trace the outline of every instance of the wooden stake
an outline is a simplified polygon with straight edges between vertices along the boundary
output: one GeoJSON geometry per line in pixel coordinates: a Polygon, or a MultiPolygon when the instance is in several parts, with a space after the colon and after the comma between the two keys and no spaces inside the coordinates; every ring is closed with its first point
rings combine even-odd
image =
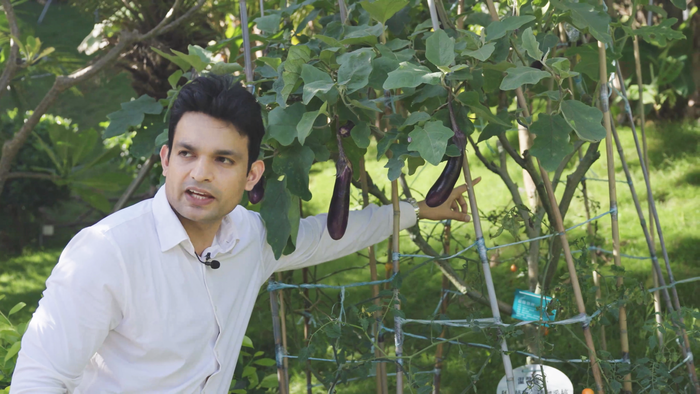
{"type": "MultiPolygon", "coordinates": [[[[605,43],[598,41],[600,86],[600,104],[603,114],[603,121],[606,131],[606,152],[609,199],[611,214],[611,226],[613,245],[613,254],[614,264],[618,267],[622,267],[620,252],[619,225],[618,221],[616,188],[613,145],[612,141],[611,120],[609,109],[608,86],[608,76],[606,60],[606,50],[605,43]]],[[[627,324],[626,309],[623,303],[619,309],[619,319],[621,347],[621,357],[625,362],[629,362],[629,343],[627,329],[627,324]]],[[[631,374],[624,375],[623,386],[623,393],[627,394],[631,393],[632,387],[631,374]]],[[[616,285],[619,290],[624,285],[622,276],[618,274],[616,277],[616,285]]]]}
{"type": "MultiPolygon", "coordinates": [[[[400,218],[399,196],[398,187],[398,181],[394,180],[391,184],[392,190],[393,220],[392,256],[393,274],[399,274],[399,255],[400,251],[399,246],[400,218]]],[[[397,372],[396,376],[397,386],[396,394],[403,394],[403,362],[402,357],[403,335],[400,317],[396,316],[394,319],[395,331],[394,340],[395,338],[395,352],[397,360],[397,372]]],[[[399,289],[394,287],[394,299],[398,300],[399,289]]],[[[400,302],[393,307],[400,310],[400,302]]]]}
{"type": "MultiPolygon", "coordinates": [[[[443,365],[443,343],[439,342],[437,346],[435,360],[435,364],[434,371],[435,369],[433,388],[432,394],[439,394],[440,390],[441,377],[441,373],[443,365]]],[[[448,303],[448,299],[446,291],[449,287],[449,279],[443,273],[442,278],[440,313],[446,316],[448,303]]],[[[444,227],[443,244],[443,253],[446,255],[450,255],[451,220],[448,220],[444,227]]],[[[447,327],[443,325],[439,338],[445,338],[447,327]]]]}
{"type": "MultiPolygon", "coordinates": [[[[650,196],[649,200],[651,211],[651,217],[653,217],[663,256],[670,284],[673,304],[672,305],[667,289],[663,289],[663,294],[666,301],[669,312],[675,311],[679,313],[677,319],[671,315],[672,320],[677,328],[678,334],[682,339],[681,349],[685,359],[692,354],[689,339],[683,325],[683,318],[680,314],[681,308],[677,290],[674,285],[675,281],[670,264],[664,239],[650,184],[648,171],[640,145],[633,119],[628,111],[633,136],[645,183],[647,195],[650,196]]],[[[690,379],[697,392],[700,393],[700,386],[692,357],[690,357],[686,363],[690,379]]],[[[658,279],[661,286],[665,286],[665,281],[659,265],[655,255],[652,255],[652,263],[655,264],[658,279]]],[[[624,83],[621,71],[618,63],[617,76],[621,83],[622,94],[627,97],[626,89],[624,83]]],[[[645,227],[645,223],[641,211],[641,206],[638,211],[643,227],[645,227]]],[[[651,251],[654,245],[650,237],[647,240],[651,251]]],[[[632,188],[631,178],[629,178],[630,186],[632,188]]],[[[622,147],[618,147],[619,152],[622,147]]]]}
{"type": "Polygon", "coordinates": [[[280,394],[288,394],[289,390],[287,376],[287,372],[284,365],[284,351],[282,337],[282,332],[279,311],[279,307],[277,301],[277,297],[278,291],[274,291],[270,293],[271,310],[273,325],[273,333],[275,345],[275,355],[280,394]]]}
{"type": "MultiPolygon", "coordinates": [[[[372,333],[374,340],[374,356],[378,359],[384,356],[384,345],[383,336],[379,331],[379,324],[382,319],[382,314],[380,310],[374,311],[374,322],[372,326],[372,333]]],[[[386,363],[379,361],[376,365],[376,388],[377,394],[388,394],[388,381],[386,373],[386,363]]],[[[364,157],[360,158],[360,179],[362,188],[363,208],[367,207],[369,204],[368,183],[364,157]]],[[[376,260],[374,245],[368,246],[368,254],[369,258],[371,281],[377,281],[378,277],[377,273],[376,260]]],[[[379,297],[379,285],[372,285],[372,293],[375,305],[380,306],[381,304],[379,297]]]]}

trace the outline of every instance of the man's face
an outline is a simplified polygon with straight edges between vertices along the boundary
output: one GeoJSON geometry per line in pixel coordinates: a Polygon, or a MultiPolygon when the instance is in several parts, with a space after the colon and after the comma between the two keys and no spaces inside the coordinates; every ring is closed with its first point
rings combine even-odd
{"type": "Polygon", "coordinates": [[[185,227],[189,224],[202,225],[218,224],[224,216],[230,213],[240,201],[245,190],[251,190],[255,185],[264,171],[263,161],[256,161],[248,173],[248,138],[240,134],[233,125],[204,114],[196,112],[186,112],[181,118],[176,127],[172,147],[172,152],[168,152],[168,146],[163,146],[160,153],[163,169],[163,174],[166,178],[165,186],[167,199],[185,227]]]}

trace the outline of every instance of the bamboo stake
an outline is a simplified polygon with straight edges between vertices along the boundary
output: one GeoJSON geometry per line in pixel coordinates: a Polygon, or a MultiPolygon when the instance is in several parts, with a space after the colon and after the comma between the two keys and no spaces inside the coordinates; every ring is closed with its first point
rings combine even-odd
{"type": "MultiPolygon", "coordinates": [[[[391,184],[392,190],[393,220],[392,258],[393,274],[399,274],[399,255],[400,251],[399,246],[400,218],[399,196],[398,187],[398,181],[394,180],[391,184]]],[[[403,362],[402,357],[403,337],[401,321],[398,315],[394,319],[394,325],[395,333],[394,337],[395,343],[395,352],[397,360],[397,369],[396,380],[397,388],[396,390],[397,394],[403,394],[403,362]]],[[[398,300],[399,289],[394,287],[394,299],[398,300]]],[[[395,305],[395,309],[400,309],[400,302],[395,305]]]]}
{"type": "MultiPolygon", "coordinates": [[[[280,318],[281,324],[282,346],[283,355],[287,355],[287,342],[286,319],[286,313],[284,299],[284,292],[280,289],[278,292],[279,300],[280,318]]],[[[288,359],[284,356],[283,361],[286,381],[289,382],[288,371],[288,359]]],[[[276,272],[277,281],[282,282],[282,276],[281,272],[276,272]]]]}
{"type": "MultiPolygon", "coordinates": [[[[553,211],[555,223],[554,224],[556,229],[559,234],[568,268],[579,314],[586,315],[586,311],[580,286],[569,244],[566,235],[560,210],[555,208],[553,211]]],[[[596,392],[600,394],[604,393],[601,375],[596,354],[595,347],[588,323],[584,323],[582,327],[584,336],[589,353],[589,358],[591,361],[591,367],[596,385],[596,392]]],[[[548,174],[544,168],[540,166],[540,171],[550,203],[553,208],[558,206],[548,174]]]]}
{"type": "MultiPolygon", "coordinates": [[[[432,394],[439,394],[440,390],[441,377],[441,373],[443,365],[443,343],[439,342],[437,346],[435,359],[434,376],[434,381],[432,394]]],[[[445,316],[447,312],[448,300],[446,291],[449,286],[449,279],[443,273],[442,279],[440,313],[445,316]]],[[[451,222],[449,219],[444,226],[443,245],[443,253],[449,256],[450,250],[451,222]]],[[[447,327],[443,325],[439,338],[445,338],[447,327]]]]}
{"type": "MultiPolygon", "coordinates": [[[[645,129],[645,118],[643,98],[643,84],[641,64],[640,54],[638,40],[638,36],[633,37],[633,44],[636,76],[639,94],[638,107],[640,122],[640,129],[642,137],[644,162],[649,169],[649,161],[645,129]]],[[[653,294],[654,298],[654,303],[655,317],[657,324],[657,334],[659,346],[663,346],[664,340],[664,336],[659,327],[663,324],[660,293],[657,289],[653,294]]],[[[648,209],[648,216],[651,229],[654,227],[650,201],[651,195],[647,195],[648,209]]],[[[659,280],[657,276],[656,271],[652,269],[653,282],[655,287],[659,287],[659,280]]],[[[652,242],[654,242],[654,236],[652,231],[651,237],[652,242]]]]}
{"type": "MultiPolygon", "coordinates": [[[[378,359],[384,356],[384,345],[383,336],[379,331],[379,324],[382,318],[381,310],[374,311],[374,322],[372,326],[372,335],[374,339],[374,356],[378,359]]],[[[377,394],[388,394],[388,382],[386,374],[386,363],[378,362],[376,365],[376,388],[377,394]]],[[[368,184],[364,156],[360,160],[360,179],[362,188],[363,208],[366,208],[369,204],[368,184]]],[[[369,259],[371,280],[375,282],[378,278],[377,274],[376,259],[374,245],[368,246],[368,253],[369,259]]],[[[379,285],[372,285],[372,293],[375,305],[380,306],[381,304],[379,297],[379,285]]]]}
{"type": "MultiPolygon", "coordinates": [[[[496,295],[483,236],[479,213],[475,196],[465,146],[463,149],[465,150],[464,159],[462,164],[464,177],[467,184],[467,189],[469,200],[470,210],[474,226],[478,252],[481,262],[493,317],[494,321],[497,323],[501,322],[500,312],[496,300],[496,295]]],[[[505,371],[507,385],[509,394],[516,394],[515,388],[513,370],[506,341],[503,337],[500,328],[497,328],[498,335],[501,339],[500,341],[501,353],[505,371]]],[[[456,124],[453,120],[453,128],[456,124]]],[[[453,119],[452,111],[450,111],[453,119]]]]}
{"type": "MultiPolygon", "coordinates": [[[[309,320],[308,314],[310,313],[309,309],[311,305],[309,301],[309,292],[307,288],[303,289],[304,299],[304,307],[305,311],[304,320],[304,326],[303,330],[304,340],[305,345],[308,346],[309,342],[310,331],[309,320]]],[[[310,368],[310,363],[308,359],[306,362],[306,371],[305,369],[307,394],[312,394],[312,376],[310,368]]],[[[308,268],[302,268],[302,279],[303,283],[308,283],[308,268]]]]}
{"type": "MultiPolygon", "coordinates": [[[[613,147],[611,125],[611,119],[609,110],[608,85],[608,75],[606,59],[606,44],[598,40],[600,87],[600,104],[603,114],[603,121],[606,132],[605,143],[606,149],[607,169],[609,196],[611,215],[611,227],[613,243],[613,254],[614,264],[618,267],[622,267],[620,252],[619,226],[617,210],[617,202],[613,147]]],[[[629,362],[629,344],[627,328],[627,321],[626,308],[623,303],[619,308],[619,318],[621,349],[621,357],[625,362],[629,362]]],[[[623,394],[631,393],[632,387],[631,374],[625,374],[623,382],[623,394]]],[[[618,290],[624,286],[624,281],[622,275],[616,274],[616,285],[618,290]]]]}
{"type": "MultiPolygon", "coordinates": [[[[650,184],[648,171],[640,145],[636,130],[630,109],[627,113],[630,120],[631,127],[637,153],[644,178],[647,194],[649,196],[650,207],[660,244],[671,288],[673,306],[671,306],[670,300],[667,299],[667,307],[670,312],[674,311],[678,312],[678,321],[676,324],[679,331],[679,336],[683,339],[681,348],[685,357],[692,355],[688,336],[683,326],[683,318],[680,314],[681,308],[673,274],[670,264],[662,230],[660,224],[659,218],[650,184]]],[[[692,357],[690,357],[686,363],[688,370],[690,379],[696,390],[700,394],[700,386],[692,357]]],[[[621,92],[626,99],[627,93],[621,71],[618,63],[617,72],[617,76],[620,82],[621,88],[621,92]]],[[[661,285],[665,286],[664,279],[657,260],[656,261],[657,276],[661,285]]],[[[663,289],[663,293],[665,298],[669,297],[668,289],[663,289]]],[[[647,242],[653,245],[650,237],[647,242]]],[[[640,220],[643,220],[643,215],[640,213],[640,220]]],[[[672,313],[672,320],[676,320],[672,313]]]]}
{"type": "Polygon", "coordinates": [[[277,303],[277,295],[278,291],[274,291],[270,293],[270,299],[273,327],[273,333],[275,345],[275,355],[280,394],[288,394],[289,390],[287,378],[287,373],[284,364],[284,350],[282,342],[281,324],[279,314],[279,307],[277,303]]]}

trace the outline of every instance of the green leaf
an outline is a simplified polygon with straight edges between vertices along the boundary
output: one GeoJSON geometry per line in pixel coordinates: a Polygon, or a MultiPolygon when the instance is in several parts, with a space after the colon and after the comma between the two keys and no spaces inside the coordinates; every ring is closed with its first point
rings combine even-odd
{"type": "Polygon", "coordinates": [[[519,67],[506,69],[506,75],[501,83],[500,89],[505,91],[514,90],[526,84],[535,84],[544,78],[551,77],[551,74],[545,71],[539,70],[535,68],[527,66],[517,66],[519,67]]]}
{"type": "Polygon", "coordinates": [[[412,112],[409,116],[399,128],[399,130],[401,130],[408,126],[409,126],[422,122],[429,120],[431,118],[430,115],[424,112],[420,111],[412,112]]]}
{"type": "Polygon", "coordinates": [[[391,157],[388,161],[384,168],[388,168],[388,180],[393,181],[399,178],[402,172],[402,169],[404,165],[404,160],[396,157],[391,157]]]}
{"type": "Polygon", "coordinates": [[[465,105],[470,107],[471,111],[475,113],[477,116],[482,118],[487,121],[502,125],[502,126],[511,127],[511,125],[492,114],[489,108],[481,104],[479,100],[479,96],[478,92],[474,91],[465,91],[457,96],[457,99],[465,105]]]}
{"type": "MultiPolygon", "coordinates": [[[[587,75],[595,81],[599,80],[599,52],[596,43],[590,43],[580,46],[567,49],[565,53],[567,57],[570,57],[578,55],[574,71],[587,75]]],[[[612,58],[606,55],[608,71],[614,68],[612,65],[612,58]]]]}
{"type": "Polygon", "coordinates": [[[351,136],[356,145],[360,148],[367,148],[370,143],[370,138],[371,132],[369,126],[367,122],[362,121],[356,124],[355,124],[351,131],[351,136]]]}
{"type": "Polygon", "coordinates": [[[175,72],[168,77],[168,81],[171,86],[173,89],[177,87],[177,84],[183,74],[183,70],[176,70],[175,72]]]}
{"type": "Polygon", "coordinates": [[[339,56],[337,60],[340,65],[338,72],[338,85],[347,85],[346,94],[350,94],[367,86],[372,69],[372,61],[375,56],[375,52],[368,48],[362,48],[339,56]]]}
{"type": "Polygon", "coordinates": [[[523,49],[527,52],[529,56],[537,60],[541,60],[543,56],[542,52],[539,48],[539,44],[536,39],[532,31],[531,26],[523,32],[522,37],[522,43],[523,49]]]}
{"type": "Polygon", "coordinates": [[[566,121],[561,115],[556,115],[552,116],[544,114],[540,114],[537,121],[530,126],[529,131],[537,136],[534,140],[533,144],[529,151],[531,155],[538,158],[544,168],[548,171],[555,171],[563,159],[573,151],[573,146],[569,144],[569,135],[571,128],[566,121]]]}
{"type": "Polygon", "coordinates": [[[567,58],[558,57],[554,58],[547,59],[545,63],[552,68],[555,73],[562,79],[572,77],[579,75],[579,72],[570,71],[570,60],[567,58]]]}
{"type": "Polygon", "coordinates": [[[177,50],[171,49],[171,50],[177,57],[186,62],[192,67],[194,67],[197,72],[201,72],[206,69],[208,63],[202,60],[199,55],[195,54],[185,54],[177,50]]]}
{"type": "Polygon", "coordinates": [[[589,106],[577,100],[566,100],[561,103],[561,110],[567,122],[576,132],[580,138],[587,141],[596,142],[602,140],[606,135],[606,129],[601,125],[603,114],[598,108],[589,106]]]}
{"type": "Polygon", "coordinates": [[[488,41],[494,41],[506,35],[507,33],[517,29],[526,24],[535,20],[536,18],[530,15],[524,16],[511,16],[499,21],[495,21],[488,25],[486,29],[487,34],[485,40],[488,41]]]}
{"type": "Polygon", "coordinates": [[[432,34],[426,41],[426,49],[425,56],[433,65],[440,67],[448,67],[455,61],[455,54],[454,47],[455,43],[453,38],[449,37],[444,30],[440,29],[432,34]]]}
{"type": "Polygon", "coordinates": [[[383,26],[380,24],[376,24],[372,26],[365,25],[357,26],[345,26],[344,29],[346,34],[340,42],[344,45],[366,45],[373,46],[377,44],[377,38],[383,33],[383,26]]]}
{"type": "Polygon", "coordinates": [[[673,5],[682,10],[685,11],[687,6],[686,1],[687,0],[672,0],[670,1],[674,4],[673,5]]]}
{"type": "Polygon", "coordinates": [[[272,248],[275,259],[279,259],[286,245],[291,233],[291,226],[288,219],[288,213],[291,197],[290,193],[285,186],[286,180],[268,179],[266,183],[265,197],[262,202],[260,213],[265,224],[267,235],[267,242],[272,248]]]}
{"type": "Polygon", "coordinates": [[[447,141],[455,134],[452,130],[444,126],[441,121],[430,121],[425,124],[424,127],[416,126],[409,136],[412,140],[408,147],[409,151],[417,151],[423,159],[436,166],[440,163],[447,147],[447,141]]]}
{"type": "Polygon", "coordinates": [[[508,130],[510,128],[494,123],[489,123],[484,127],[479,136],[477,143],[484,141],[501,134],[508,130]]]}
{"type": "Polygon", "coordinates": [[[266,358],[262,358],[254,361],[254,364],[261,366],[268,367],[276,365],[276,361],[274,359],[266,358]]]}
{"type": "Polygon", "coordinates": [[[182,59],[177,56],[167,54],[154,47],[151,47],[152,50],[161,56],[169,60],[175,64],[179,67],[184,71],[188,71],[191,67],[190,63],[182,59]]]}
{"type": "Polygon", "coordinates": [[[213,74],[220,75],[225,75],[232,74],[236,72],[242,72],[243,68],[240,64],[236,63],[217,62],[212,66],[211,71],[213,74]]]}
{"type": "Polygon", "coordinates": [[[406,6],[409,2],[405,0],[377,0],[373,2],[365,1],[360,2],[361,6],[369,13],[371,17],[383,24],[397,12],[406,6]]]}
{"type": "Polygon", "coordinates": [[[242,344],[242,348],[243,347],[255,348],[254,347],[252,340],[247,336],[244,336],[242,344]]]}
{"type": "Polygon", "coordinates": [[[646,26],[640,27],[634,30],[634,34],[641,37],[646,41],[652,44],[660,47],[664,47],[667,45],[667,41],[677,40],[686,38],[683,33],[672,29],[672,26],[677,22],[677,18],[670,18],[661,21],[658,25],[652,26],[646,26]]]}
{"type": "Polygon", "coordinates": [[[10,316],[24,308],[26,305],[27,304],[23,302],[19,302],[9,311],[8,316],[10,316]]]}
{"type": "Polygon", "coordinates": [[[608,28],[610,24],[610,18],[607,13],[597,9],[592,5],[585,2],[574,2],[570,0],[551,0],[551,4],[563,11],[571,11],[572,25],[583,31],[587,29],[589,33],[599,41],[612,45],[612,39],[608,32],[608,28]]]}
{"type": "Polygon", "coordinates": [[[264,16],[253,19],[259,29],[264,32],[271,34],[274,34],[278,32],[280,28],[280,24],[281,18],[280,14],[269,14],[264,16]]]}
{"type": "Polygon", "coordinates": [[[280,149],[279,153],[274,157],[272,168],[274,172],[281,175],[285,175],[286,186],[289,191],[307,201],[311,199],[312,195],[308,188],[309,182],[309,173],[315,157],[313,150],[309,147],[295,144],[287,148],[280,149]]]}
{"type": "Polygon", "coordinates": [[[316,119],[320,113],[326,113],[327,102],[324,102],[319,110],[307,112],[304,113],[301,119],[297,125],[297,137],[301,145],[304,145],[304,142],[307,136],[311,133],[313,125],[316,119]]]}
{"type": "Polygon", "coordinates": [[[332,89],[335,84],[329,74],[319,69],[308,64],[303,64],[301,71],[301,77],[304,82],[303,95],[303,104],[308,104],[316,95],[327,101],[331,101],[326,93],[327,93],[332,89]]]}
{"type": "Polygon", "coordinates": [[[496,43],[487,43],[480,48],[476,50],[467,50],[462,52],[462,55],[472,57],[483,62],[489,59],[495,49],[496,43]]]}
{"type": "Polygon", "coordinates": [[[436,72],[432,73],[426,66],[418,66],[412,63],[406,62],[402,62],[397,70],[395,70],[389,73],[387,78],[383,85],[383,89],[412,88],[424,83],[432,85],[439,85],[442,74],[441,72],[436,72]]]}
{"type": "Polygon", "coordinates": [[[5,364],[6,363],[20,351],[21,346],[21,342],[17,341],[8,349],[4,359],[5,364]]]}
{"type": "Polygon", "coordinates": [[[90,189],[83,187],[79,185],[73,185],[72,190],[78,194],[81,198],[93,207],[104,213],[108,213],[112,211],[112,206],[104,195],[96,192],[90,189]]]}
{"type": "Polygon", "coordinates": [[[135,100],[127,102],[121,104],[122,109],[107,115],[110,120],[110,124],[104,132],[103,138],[110,138],[125,133],[131,127],[139,126],[144,121],[144,114],[160,114],[163,109],[162,105],[152,98],[146,95],[143,95],[135,100]]]}
{"type": "Polygon", "coordinates": [[[286,146],[290,145],[294,140],[297,135],[297,126],[305,112],[305,106],[298,102],[286,108],[276,107],[268,114],[268,126],[267,130],[270,137],[278,141],[281,145],[286,146]]]}

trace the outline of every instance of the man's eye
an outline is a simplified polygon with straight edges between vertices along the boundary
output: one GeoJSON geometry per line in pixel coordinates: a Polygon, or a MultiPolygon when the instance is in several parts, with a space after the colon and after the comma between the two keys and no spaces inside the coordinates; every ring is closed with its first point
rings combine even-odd
{"type": "Polygon", "coordinates": [[[187,151],[182,151],[178,152],[178,155],[183,157],[187,157],[191,156],[191,153],[187,151]]]}
{"type": "Polygon", "coordinates": [[[216,159],[218,161],[225,164],[233,164],[233,161],[231,159],[224,157],[220,157],[216,159]]]}

